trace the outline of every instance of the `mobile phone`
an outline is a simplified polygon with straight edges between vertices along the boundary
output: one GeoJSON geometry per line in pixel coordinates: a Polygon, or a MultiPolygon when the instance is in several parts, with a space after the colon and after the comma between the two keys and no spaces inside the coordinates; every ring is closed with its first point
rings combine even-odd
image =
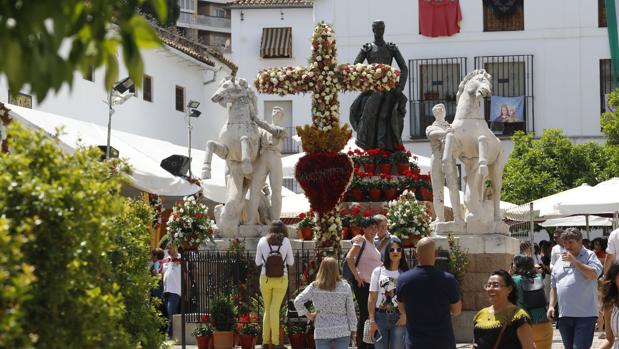
{"type": "Polygon", "coordinates": [[[374,341],[375,343],[381,340],[382,339],[382,335],[380,331],[380,330],[377,329],[375,333],[374,334],[374,341]]]}

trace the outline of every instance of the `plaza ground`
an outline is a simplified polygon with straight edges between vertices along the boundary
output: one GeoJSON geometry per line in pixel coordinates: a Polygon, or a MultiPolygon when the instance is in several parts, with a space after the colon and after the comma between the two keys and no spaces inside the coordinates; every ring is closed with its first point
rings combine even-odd
{"type": "MultiPolygon", "coordinates": [[[[563,347],[559,331],[556,329],[554,329],[553,338],[553,342],[552,349],[563,349],[563,347]]],[[[600,348],[604,340],[598,338],[601,332],[595,332],[594,340],[591,348],[596,349],[600,348]]],[[[471,348],[471,343],[458,343],[456,347],[459,349],[467,349],[471,348]]],[[[186,348],[189,349],[197,349],[197,346],[193,345],[187,345],[186,348]]],[[[171,348],[176,349],[180,349],[183,347],[179,345],[176,345],[171,348]]],[[[261,346],[257,346],[256,348],[261,348],[261,346]]],[[[290,348],[289,346],[286,348],[290,348]]],[[[241,347],[236,347],[239,348],[241,347]]]]}

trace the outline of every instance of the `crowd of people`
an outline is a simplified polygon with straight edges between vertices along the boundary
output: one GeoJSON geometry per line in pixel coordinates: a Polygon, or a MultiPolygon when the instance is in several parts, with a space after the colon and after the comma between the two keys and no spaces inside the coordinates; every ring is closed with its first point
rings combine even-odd
{"type": "MultiPolygon", "coordinates": [[[[452,317],[460,314],[462,305],[458,283],[452,274],[438,270],[434,265],[438,254],[436,243],[431,237],[425,237],[416,244],[416,265],[410,268],[401,241],[389,233],[386,217],[377,215],[363,221],[363,234],[353,238],[351,247],[343,261],[349,272],[345,279],[341,272],[342,267],[335,258],[327,257],[321,261],[316,278],[293,301],[298,313],[312,321],[317,349],[345,349],[351,344],[364,349],[383,349],[456,348],[452,317]]],[[[588,242],[576,228],[553,232],[553,242],[541,241],[539,245],[526,241],[521,243],[519,255],[514,256],[512,264],[492,273],[483,285],[491,306],[479,310],[473,320],[474,349],[513,348],[551,349],[554,323],[558,328],[565,348],[591,348],[595,330],[603,330],[606,339],[602,348],[619,349],[619,343],[614,340],[619,334],[619,263],[619,230],[612,232],[608,240],[600,238],[588,242]]],[[[280,222],[272,222],[268,235],[258,241],[255,262],[261,269],[260,290],[264,306],[262,325],[262,347],[276,349],[283,348],[280,338],[279,310],[288,288],[288,268],[295,263],[286,225],[280,222]]],[[[171,317],[178,312],[180,296],[180,256],[173,245],[169,245],[166,252],[161,249],[153,250],[150,272],[161,277],[158,286],[151,295],[162,299],[162,311],[170,320],[167,330],[171,336],[171,317]]]]}

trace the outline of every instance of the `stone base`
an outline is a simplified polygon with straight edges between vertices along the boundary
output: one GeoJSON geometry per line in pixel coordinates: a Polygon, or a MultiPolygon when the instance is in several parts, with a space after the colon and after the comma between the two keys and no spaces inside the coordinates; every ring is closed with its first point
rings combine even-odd
{"type": "MultiPolygon", "coordinates": [[[[229,239],[235,237],[243,239],[244,238],[259,238],[268,234],[269,225],[239,225],[236,232],[232,237],[226,234],[215,226],[214,227],[214,236],[217,238],[229,239]]],[[[297,233],[295,227],[288,226],[288,235],[291,237],[295,237],[297,233]]]]}
{"type": "Polygon", "coordinates": [[[509,226],[503,221],[484,223],[486,222],[470,222],[466,223],[462,222],[446,221],[448,222],[435,222],[431,223],[431,229],[435,234],[446,235],[449,233],[458,234],[470,234],[481,235],[490,233],[508,235],[509,233],[509,226]]]}
{"type": "MultiPolygon", "coordinates": [[[[173,334],[172,338],[178,343],[183,343],[181,342],[182,336],[182,330],[181,332],[182,325],[181,318],[181,314],[173,315],[173,322],[172,320],[173,328],[173,334]]],[[[196,341],[194,336],[192,334],[193,330],[198,327],[198,323],[191,323],[187,322],[185,325],[185,344],[192,345],[196,345],[196,341]]]]}
{"type": "MultiPolygon", "coordinates": [[[[219,239],[215,239],[215,244],[204,244],[200,246],[200,250],[213,250],[224,251],[229,248],[231,239],[227,238],[221,238],[219,239]]],[[[293,234],[292,236],[289,232],[290,239],[292,250],[314,250],[315,244],[314,240],[309,241],[292,238],[293,234]]],[[[250,237],[248,238],[239,238],[244,242],[245,250],[248,251],[254,251],[256,250],[259,239],[258,237],[250,237]]],[[[342,240],[340,243],[343,251],[346,251],[351,248],[351,244],[350,240],[342,240]]]]}
{"type": "Polygon", "coordinates": [[[472,343],[474,338],[473,335],[473,319],[477,313],[477,311],[462,311],[461,314],[455,317],[452,316],[452,324],[454,331],[455,339],[457,343],[472,343]]]}

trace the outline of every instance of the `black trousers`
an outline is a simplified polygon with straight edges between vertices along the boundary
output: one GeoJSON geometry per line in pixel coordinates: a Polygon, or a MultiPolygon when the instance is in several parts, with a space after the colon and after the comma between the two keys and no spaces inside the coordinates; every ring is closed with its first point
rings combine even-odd
{"type": "Polygon", "coordinates": [[[360,349],[373,349],[375,346],[363,342],[363,331],[365,322],[369,316],[368,309],[369,287],[369,283],[364,283],[364,287],[359,287],[355,281],[353,287],[353,291],[358,305],[359,311],[357,331],[357,347],[360,349]]]}

